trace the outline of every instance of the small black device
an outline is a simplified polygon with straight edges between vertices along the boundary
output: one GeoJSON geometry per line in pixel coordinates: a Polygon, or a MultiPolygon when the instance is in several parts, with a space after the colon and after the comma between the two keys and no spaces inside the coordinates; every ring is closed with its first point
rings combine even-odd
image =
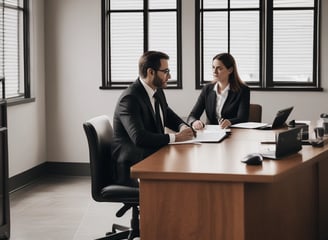
{"type": "Polygon", "coordinates": [[[302,129],[297,127],[296,128],[292,128],[288,130],[276,133],[276,135],[274,143],[275,144],[272,149],[267,149],[260,152],[261,155],[265,158],[275,159],[279,159],[285,156],[290,155],[296,153],[302,149],[302,137],[301,135],[302,129]]]}
{"type": "Polygon", "coordinates": [[[247,164],[248,165],[262,165],[263,158],[261,154],[257,153],[250,153],[252,154],[248,154],[243,158],[242,162],[247,164]]]}
{"type": "Polygon", "coordinates": [[[309,139],[309,125],[305,123],[299,122],[294,121],[296,120],[292,120],[288,123],[288,127],[290,128],[294,128],[297,127],[302,128],[302,133],[301,131],[302,139],[302,140],[306,140],[309,139]]]}
{"type": "Polygon", "coordinates": [[[324,145],[324,141],[323,140],[315,139],[316,140],[311,140],[310,143],[313,147],[323,147],[324,145]]]}
{"type": "Polygon", "coordinates": [[[321,113],[320,116],[322,118],[328,118],[328,114],[326,113],[321,113]]]}
{"type": "Polygon", "coordinates": [[[284,127],[286,121],[290,114],[293,109],[293,107],[288,107],[288,108],[280,110],[276,113],[276,115],[272,124],[268,124],[257,128],[257,129],[264,130],[270,130],[279,128],[284,127]]]}

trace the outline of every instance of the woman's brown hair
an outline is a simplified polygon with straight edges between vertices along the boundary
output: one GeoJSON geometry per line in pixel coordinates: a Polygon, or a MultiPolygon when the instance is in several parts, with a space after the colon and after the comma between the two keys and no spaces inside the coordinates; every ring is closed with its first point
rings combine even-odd
{"type": "Polygon", "coordinates": [[[235,60],[231,54],[227,53],[222,53],[215,55],[212,60],[212,61],[217,60],[221,61],[227,69],[232,68],[233,72],[229,75],[229,79],[230,89],[235,92],[239,91],[244,84],[245,86],[245,84],[241,79],[238,73],[237,66],[235,60]]]}

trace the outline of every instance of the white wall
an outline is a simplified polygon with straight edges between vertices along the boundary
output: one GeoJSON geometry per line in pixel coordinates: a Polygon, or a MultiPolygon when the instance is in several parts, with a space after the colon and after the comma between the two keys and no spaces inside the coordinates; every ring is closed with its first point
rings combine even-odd
{"type": "Polygon", "coordinates": [[[47,127],[48,161],[73,162],[88,162],[87,142],[83,131],[82,124],[85,120],[100,114],[111,114],[120,91],[104,91],[99,89],[101,82],[101,12],[100,1],[80,0],[46,0],[45,5],[46,31],[46,71],[47,85],[46,89],[47,103],[47,127]]]}
{"type": "MultiPolygon", "coordinates": [[[[10,177],[46,161],[69,162],[88,162],[88,152],[86,139],[82,127],[83,121],[100,114],[107,114],[112,117],[117,99],[122,90],[100,90],[101,78],[101,1],[85,0],[35,0],[30,1],[33,6],[31,34],[32,76],[32,87],[36,102],[9,107],[8,111],[9,133],[10,177]]],[[[321,79],[324,92],[260,92],[252,91],[251,96],[251,102],[261,103],[263,107],[263,122],[270,122],[275,112],[279,109],[291,104],[295,107],[289,119],[303,119],[316,120],[321,112],[328,112],[328,71],[326,67],[328,62],[328,16],[324,15],[322,19],[322,60],[321,79]]],[[[183,10],[183,35],[183,90],[166,90],[169,104],[182,116],[187,116],[200,91],[194,89],[195,83],[194,65],[195,61],[194,51],[195,47],[194,36],[194,3],[190,0],[182,0],[183,10]]],[[[323,6],[322,13],[328,12],[328,1],[322,1],[323,6]]]]}
{"type": "Polygon", "coordinates": [[[9,177],[10,177],[25,171],[46,161],[46,139],[45,100],[45,96],[44,47],[44,7],[43,0],[35,0],[30,1],[31,7],[31,19],[30,38],[31,46],[30,50],[31,60],[31,85],[32,95],[37,100],[34,102],[18,105],[8,107],[8,138],[9,160],[9,177]]]}

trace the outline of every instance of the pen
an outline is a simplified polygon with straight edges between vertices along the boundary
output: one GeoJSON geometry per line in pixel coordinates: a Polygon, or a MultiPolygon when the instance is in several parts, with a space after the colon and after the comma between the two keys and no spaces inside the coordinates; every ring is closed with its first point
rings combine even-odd
{"type": "Polygon", "coordinates": [[[264,144],[276,144],[276,142],[274,141],[262,141],[259,143],[264,144]]]}
{"type": "Polygon", "coordinates": [[[189,125],[189,124],[184,121],[182,122],[188,127],[192,129],[194,137],[198,136],[197,135],[197,133],[195,129],[193,129],[193,127],[189,125]]]}
{"type": "Polygon", "coordinates": [[[222,127],[220,128],[225,129],[229,126],[227,125],[226,123],[224,127],[223,128],[222,123],[223,123],[225,119],[221,117],[218,122],[218,124],[222,127]]]}

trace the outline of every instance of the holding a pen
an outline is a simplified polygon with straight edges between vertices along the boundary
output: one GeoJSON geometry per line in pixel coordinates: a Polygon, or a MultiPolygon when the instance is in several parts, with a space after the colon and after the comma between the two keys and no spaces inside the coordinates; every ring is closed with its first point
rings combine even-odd
{"type": "Polygon", "coordinates": [[[227,128],[231,126],[231,123],[228,119],[220,118],[218,122],[222,129],[223,129],[227,128]]]}
{"type": "Polygon", "coordinates": [[[222,129],[227,128],[234,124],[248,121],[250,104],[250,88],[241,79],[237,70],[237,65],[231,54],[227,53],[220,53],[213,57],[212,62],[212,69],[213,81],[203,86],[200,94],[187,119],[187,123],[191,125],[194,129],[199,130],[205,127],[205,123],[211,125],[219,125],[222,129]],[[202,122],[201,118],[204,114],[206,118],[206,122],[202,122]]]}
{"type": "Polygon", "coordinates": [[[197,137],[197,132],[193,127],[188,124],[189,123],[184,122],[184,124],[186,127],[191,129],[193,133],[193,136],[196,137],[197,137]]]}
{"type": "MultiPolygon", "coordinates": [[[[223,129],[227,128],[231,126],[231,122],[227,119],[220,118],[218,122],[218,125],[223,129]]],[[[192,128],[196,130],[200,130],[204,129],[205,125],[201,120],[197,120],[193,122],[192,127],[192,128]]]]}
{"type": "Polygon", "coordinates": [[[192,138],[197,136],[197,134],[195,130],[189,125],[185,123],[182,123],[184,124],[180,127],[180,131],[175,134],[175,141],[178,142],[180,141],[180,137],[188,136],[188,137],[192,139],[192,138]]]}
{"type": "Polygon", "coordinates": [[[196,130],[202,130],[205,126],[205,125],[202,121],[198,120],[194,121],[192,124],[192,128],[196,130]]]}

